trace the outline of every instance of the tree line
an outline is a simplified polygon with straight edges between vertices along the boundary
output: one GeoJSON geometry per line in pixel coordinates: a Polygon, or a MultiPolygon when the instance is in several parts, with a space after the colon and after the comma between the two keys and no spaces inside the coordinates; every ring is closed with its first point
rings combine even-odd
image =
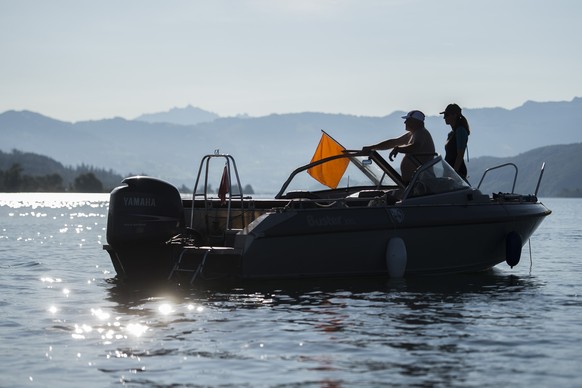
{"type": "Polygon", "coordinates": [[[15,150],[9,153],[0,151],[0,192],[63,192],[67,191],[76,192],[109,192],[121,182],[122,176],[111,171],[95,168],[84,164],[76,167],[68,167],[46,156],[15,150]]]}
{"type": "MultiPolygon", "coordinates": [[[[0,192],[109,192],[121,183],[124,177],[112,171],[96,168],[83,164],[74,168],[64,166],[50,157],[17,150],[7,153],[0,150],[0,192]]],[[[247,184],[243,189],[243,194],[255,194],[252,186],[247,184]]],[[[192,189],[183,185],[179,189],[180,193],[192,194],[192,189]]],[[[133,174],[128,175],[147,175],[143,173],[133,174]]],[[[211,188],[208,192],[216,192],[211,188]]]]}
{"type": "Polygon", "coordinates": [[[18,163],[14,163],[8,170],[0,170],[0,192],[63,192],[67,191],[72,192],[104,192],[103,183],[91,172],[78,175],[73,182],[67,185],[64,182],[63,178],[60,174],[56,173],[38,176],[34,176],[23,173],[23,169],[18,163]]]}

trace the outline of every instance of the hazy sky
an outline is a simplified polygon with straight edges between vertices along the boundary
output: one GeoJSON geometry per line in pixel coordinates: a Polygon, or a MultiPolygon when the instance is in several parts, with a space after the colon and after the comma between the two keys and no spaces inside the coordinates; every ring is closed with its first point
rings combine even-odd
{"type": "Polygon", "coordinates": [[[308,111],[383,116],[397,110],[421,109],[431,116],[453,101],[467,108],[494,107],[514,108],[528,101],[564,101],[582,95],[582,0],[250,0],[36,0],[0,0],[0,111],[28,109],[66,122],[119,116],[131,119],[141,114],[163,111],[190,104],[226,116],[248,113],[252,116],[308,111]]]}

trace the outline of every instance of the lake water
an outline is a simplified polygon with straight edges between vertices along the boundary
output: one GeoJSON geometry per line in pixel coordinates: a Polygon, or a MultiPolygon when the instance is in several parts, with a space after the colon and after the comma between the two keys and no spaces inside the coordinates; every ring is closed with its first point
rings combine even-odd
{"type": "Polygon", "coordinates": [[[193,287],[138,285],[126,286],[115,283],[113,267],[100,245],[104,244],[108,195],[42,194],[0,194],[0,313],[0,387],[48,386],[69,387],[148,386],[318,387],[417,386],[495,386],[574,387],[582,384],[582,199],[543,199],[552,212],[531,239],[531,253],[526,243],[520,264],[512,270],[505,263],[484,274],[391,280],[256,284],[234,289],[210,290],[193,287]]]}

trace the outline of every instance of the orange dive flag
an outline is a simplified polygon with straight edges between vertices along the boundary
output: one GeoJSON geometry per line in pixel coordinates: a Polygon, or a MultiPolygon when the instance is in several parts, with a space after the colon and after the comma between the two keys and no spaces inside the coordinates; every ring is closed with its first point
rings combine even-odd
{"type": "MultiPolygon", "coordinates": [[[[315,166],[309,169],[308,172],[312,177],[321,183],[335,190],[349,163],[349,161],[346,157],[345,159],[339,159],[315,166]]],[[[342,151],[346,149],[323,131],[320,141],[311,161],[314,162],[327,157],[342,154],[342,151]]]]}

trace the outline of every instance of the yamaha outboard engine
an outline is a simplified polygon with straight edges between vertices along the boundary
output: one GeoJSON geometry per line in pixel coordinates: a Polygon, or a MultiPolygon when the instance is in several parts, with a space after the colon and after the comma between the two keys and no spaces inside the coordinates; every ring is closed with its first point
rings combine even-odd
{"type": "Polygon", "coordinates": [[[185,225],[183,204],[178,190],[172,185],[162,180],[144,176],[128,177],[121,182],[125,185],[116,188],[111,192],[109,206],[106,237],[109,245],[115,253],[112,257],[116,271],[121,277],[128,277],[136,272],[155,271],[156,267],[165,268],[168,260],[171,260],[171,249],[166,242],[183,231],[185,225]],[[155,257],[154,262],[148,262],[148,257],[155,257]]]}
{"type": "Polygon", "coordinates": [[[122,181],[125,185],[116,188],[111,192],[108,216],[107,231],[107,241],[111,246],[130,243],[164,243],[180,232],[184,225],[184,211],[181,198],[177,189],[169,183],[155,178],[140,176],[127,178],[122,181]]]}

